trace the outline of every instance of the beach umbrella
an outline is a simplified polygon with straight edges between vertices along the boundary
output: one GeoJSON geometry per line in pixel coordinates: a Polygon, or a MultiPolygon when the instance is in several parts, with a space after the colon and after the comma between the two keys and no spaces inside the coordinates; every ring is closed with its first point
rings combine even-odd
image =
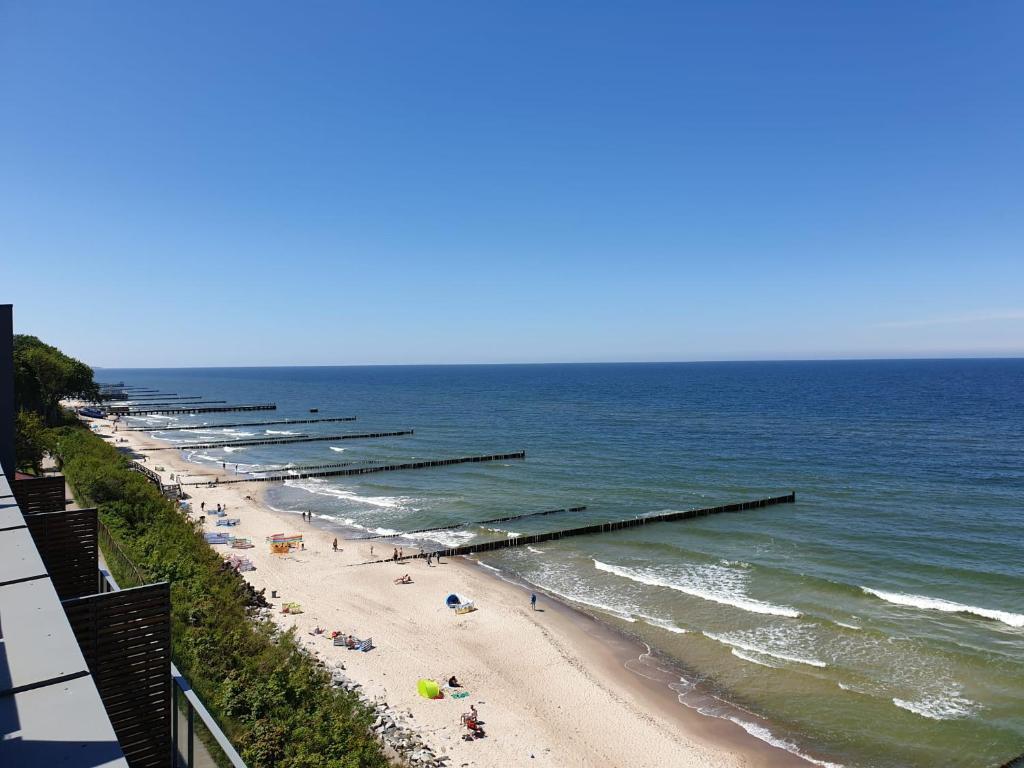
{"type": "Polygon", "coordinates": [[[440,698],[440,691],[438,683],[436,681],[428,679],[420,679],[418,682],[418,691],[421,696],[425,698],[432,699],[440,698]]]}

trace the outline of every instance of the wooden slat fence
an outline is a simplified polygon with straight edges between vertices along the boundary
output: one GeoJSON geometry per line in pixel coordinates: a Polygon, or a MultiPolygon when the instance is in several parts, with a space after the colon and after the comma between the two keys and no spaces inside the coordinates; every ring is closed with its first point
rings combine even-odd
{"type": "Polygon", "coordinates": [[[172,715],[171,688],[170,590],[168,582],[154,584],[64,601],[64,607],[130,768],[168,768],[172,763],[171,735],[172,715]]]}
{"type": "Polygon", "coordinates": [[[62,475],[50,475],[25,479],[15,479],[11,484],[16,500],[23,514],[28,515],[39,513],[62,511],[66,508],[65,479],[62,475]]]}
{"type": "Polygon", "coordinates": [[[98,563],[97,518],[97,509],[86,509],[32,514],[25,517],[27,526],[60,598],[67,599],[96,593],[98,563]]]}

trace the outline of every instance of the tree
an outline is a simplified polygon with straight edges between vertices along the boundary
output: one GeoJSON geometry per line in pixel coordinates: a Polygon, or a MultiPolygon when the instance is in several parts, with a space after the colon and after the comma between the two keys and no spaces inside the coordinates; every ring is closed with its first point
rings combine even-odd
{"type": "Polygon", "coordinates": [[[70,397],[79,397],[92,399],[98,397],[98,388],[93,379],[93,371],[89,366],[32,336],[19,334],[14,337],[15,395],[16,409],[32,411],[40,415],[47,425],[60,424],[60,400],[70,397]]]}
{"type": "Polygon", "coordinates": [[[16,465],[18,469],[30,471],[36,474],[40,473],[43,456],[49,450],[49,439],[47,431],[41,417],[32,411],[20,410],[16,418],[15,447],[16,465]]]}

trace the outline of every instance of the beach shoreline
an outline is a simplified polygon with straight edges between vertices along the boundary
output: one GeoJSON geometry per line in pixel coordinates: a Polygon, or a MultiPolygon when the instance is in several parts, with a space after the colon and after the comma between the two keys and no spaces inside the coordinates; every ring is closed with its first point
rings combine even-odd
{"type": "MultiPolygon", "coordinates": [[[[779,767],[810,764],[801,757],[752,736],[734,722],[701,714],[681,704],[662,670],[649,677],[641,659],[652,652],[643,642],[538,588],[540,611],[530,610],[530,586],[496,574],[469,558],[457,558],[432,567],[420,558],[395,564],[364,564],[392,550],[388,539],[345,538],[341,529],[322,519],[304,523],[298,513],[273,509],[264,499],[266,488],[243,484],[188,486],[194,517],[206,502],[205,531],[225,531],[252,539],[252,549],[215,548],[220,555],[237,554],[249,557],[257,569],[241,574],[257,589],[263,589],[274,606],[273,619],[282,629],[294,628],[301,643],[333,669],[340,663],[368,700],[382,699],[404,714],[436,754],[446,754],[456,766],[584,766],[779,767]],[[444,681],[455,674],[471,694],[465,699],[432,701],[418,697],[415,683],[420,676],[444,681]],[[325,635],[308,634],[316,627],[373,638],[375,650],[364,654],[333,646],[325,635]],[[478,707],[489,736],[474,742],[463,742],[460,715],[471,703],[478,707]],[[286,555],[270,554],[264,538],[281,532],[303,534],[305,548],[286,555]],[[471,596],[480,610],[459,617],[442,604],[449,591],[471,596]],[[218,527],[209,512],[219,503],[241,522],[232,528],[218,527]],[[301,603],[303,614],[281,614],[280,608],[284,601],[301,603]],[[397,586],[393,580],[408,572],[414,583],[397,586]],[[331,551],[335,535],[342,551],[331,551]]],[[[117,447],[148,455],[147,465],[169,482],[169,474],[190,476],[190,482],[228,476],[212,467],[192,463],[146,432],[118,432],[117,447]]],[[[111,435],[112,423],[100,421],[103,434],[111,435]]]]}

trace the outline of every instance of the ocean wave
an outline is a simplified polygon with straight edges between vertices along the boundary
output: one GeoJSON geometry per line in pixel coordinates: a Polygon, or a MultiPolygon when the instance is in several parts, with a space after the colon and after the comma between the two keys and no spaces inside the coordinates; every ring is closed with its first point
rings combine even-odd
{"type": "Polygon", "coordinates": [[[706,600],[732,606],[749,612],[795,618],[799,618],[802,614],[793,608],[775,605],[747,597],[742,593],[743,579],[745,574],[718,566],[702,566],[691,570],[688,575],[695,581],[703,581],[702,585],[671,580],[648,569],[634,569],[610,565],[594,559],[595,567],[599,570],[609,572],[626,579],[652,586],[664,587],[706,600]]]}
{"type": "Polygon", "coordinates": [[[345,526],[372,533],[381,536],[393,536],[400,532],[396,530],[382,527],[369,527],[360,524],[351,518],[345,518],[342,522],[345,526]]]}
{"type": "Polygon", "coordinates": [[[958,691],[936,696],[927,696],[915,701],[911,701],[898,698],[891,699],[894,705],[923,717],[935,720],[943,720],[962,719],[971,716],[981,709],[981,705],[960,695],[958,691]]]}
{"type": "Polygon", "coordinates": [[[264,432],[269,435],[297,435],[301,433],[287,430],[272,430],[268,429],[264,432]]]}
{"type": "Polygon", "coordinates": [[[729,646],[734,650],[739,649],[752,653],[771,657],[779,660],[802,664],[820,668],[824,668],[828,666],[825,662],[815,659],[793,655],[757,645],[748,641],[725,635],[703,632],[704,636],[729,646]]]}
{"type": "Polygon", "coordinates": [[[844,768],[841,764],[818,760],[810,757],[800,752],[797,746],[790,741],[778,738],[767,728],[761,725],[743,720],[734,716],[728,716],[727,719],[739,726],[750,735],[775,747],[793,754],[810,763],[826,768],[844,768]]]}
{"type": "Polygon", "coordinates": [[[752,663],[774,669],[779,668],[778,666],[763,658],[759,658],[759,655],[752,655],[737,648],[731,648],[731,654],[739,658],[752,663]]]}
{"type": "Polygon", "coordinates": [[[468,532],[453,530],[448,531],[437,531],[406,534],[403,538],[419,541],[433,541],[449,548],[459,546],[466,543],[474,537],[474,534],[468,532]]]}
{"type": "Polygon", "coordinates": [[[685,634],[689,631],[683,628],[670,621],[640,614],[639,617],[646,623],[658,627],[674,634],[685,634]]]}
{"type": "Polygon", "coordinates": [[[935,610],[948,613],[966,613],[1001,622],[1015,628],[1024,627],[1024,614],[1020,614],[992,609],[982,608],[924,596],[887,592],[862,586],[863,592],[897,605],[912,607],[928,610],[935,610]]]}
{"type": "Polygon", "coordinates": [[[401,497],[373,496],[362,496],[352,491],[334,486],[319,478],[310,478],[303,480],[288,479],[283,482],[286,486],[299,489],[315,495],[320,495],[373,506],[387,508],[401,508],[407,500],[401,497]]]}
{"type": "Polygon", "coordinates": [[[526,549],[535,554],[543,554],[545,550],[540,550],[528,545],[527,545],[526,549]]]}
{"type": "Polygon", "coordinates": [[[223,450],[227,453],[232,453],[246,450],[244,447],[232,447],[224,447],[223,450]]]}
{"type": "Polygon", "coordinates": [[[343,447],[329,446],[331,451],[339,452],[343,452],[347,449],[343,447]]]}
{"type": "Polygon", "coordinates": [[[627,622],[632,623],[636,623],[636,618],[629,613],[609,604],[590,599],[579,594],[569,593],[555,589],[549,585],[545,584],[544,589],[551,594],[569,601],[585,605],[616,617],[627,622]]]}
{"type": "Polygon", "coordinates": [[[833,622],[838,626],[853,630],[861,630],[862,627],[838,621],[833,622]]]}
{"type": "Polygon", "coordinates": [[[205,461],[215,464],[220,464],[223,462],[223,458],[214,457],[204,453],[196,452],[189,452],[186,456],[186,460],[195,463],[199,463],[192,460],[197,459],[205,461]]]}

